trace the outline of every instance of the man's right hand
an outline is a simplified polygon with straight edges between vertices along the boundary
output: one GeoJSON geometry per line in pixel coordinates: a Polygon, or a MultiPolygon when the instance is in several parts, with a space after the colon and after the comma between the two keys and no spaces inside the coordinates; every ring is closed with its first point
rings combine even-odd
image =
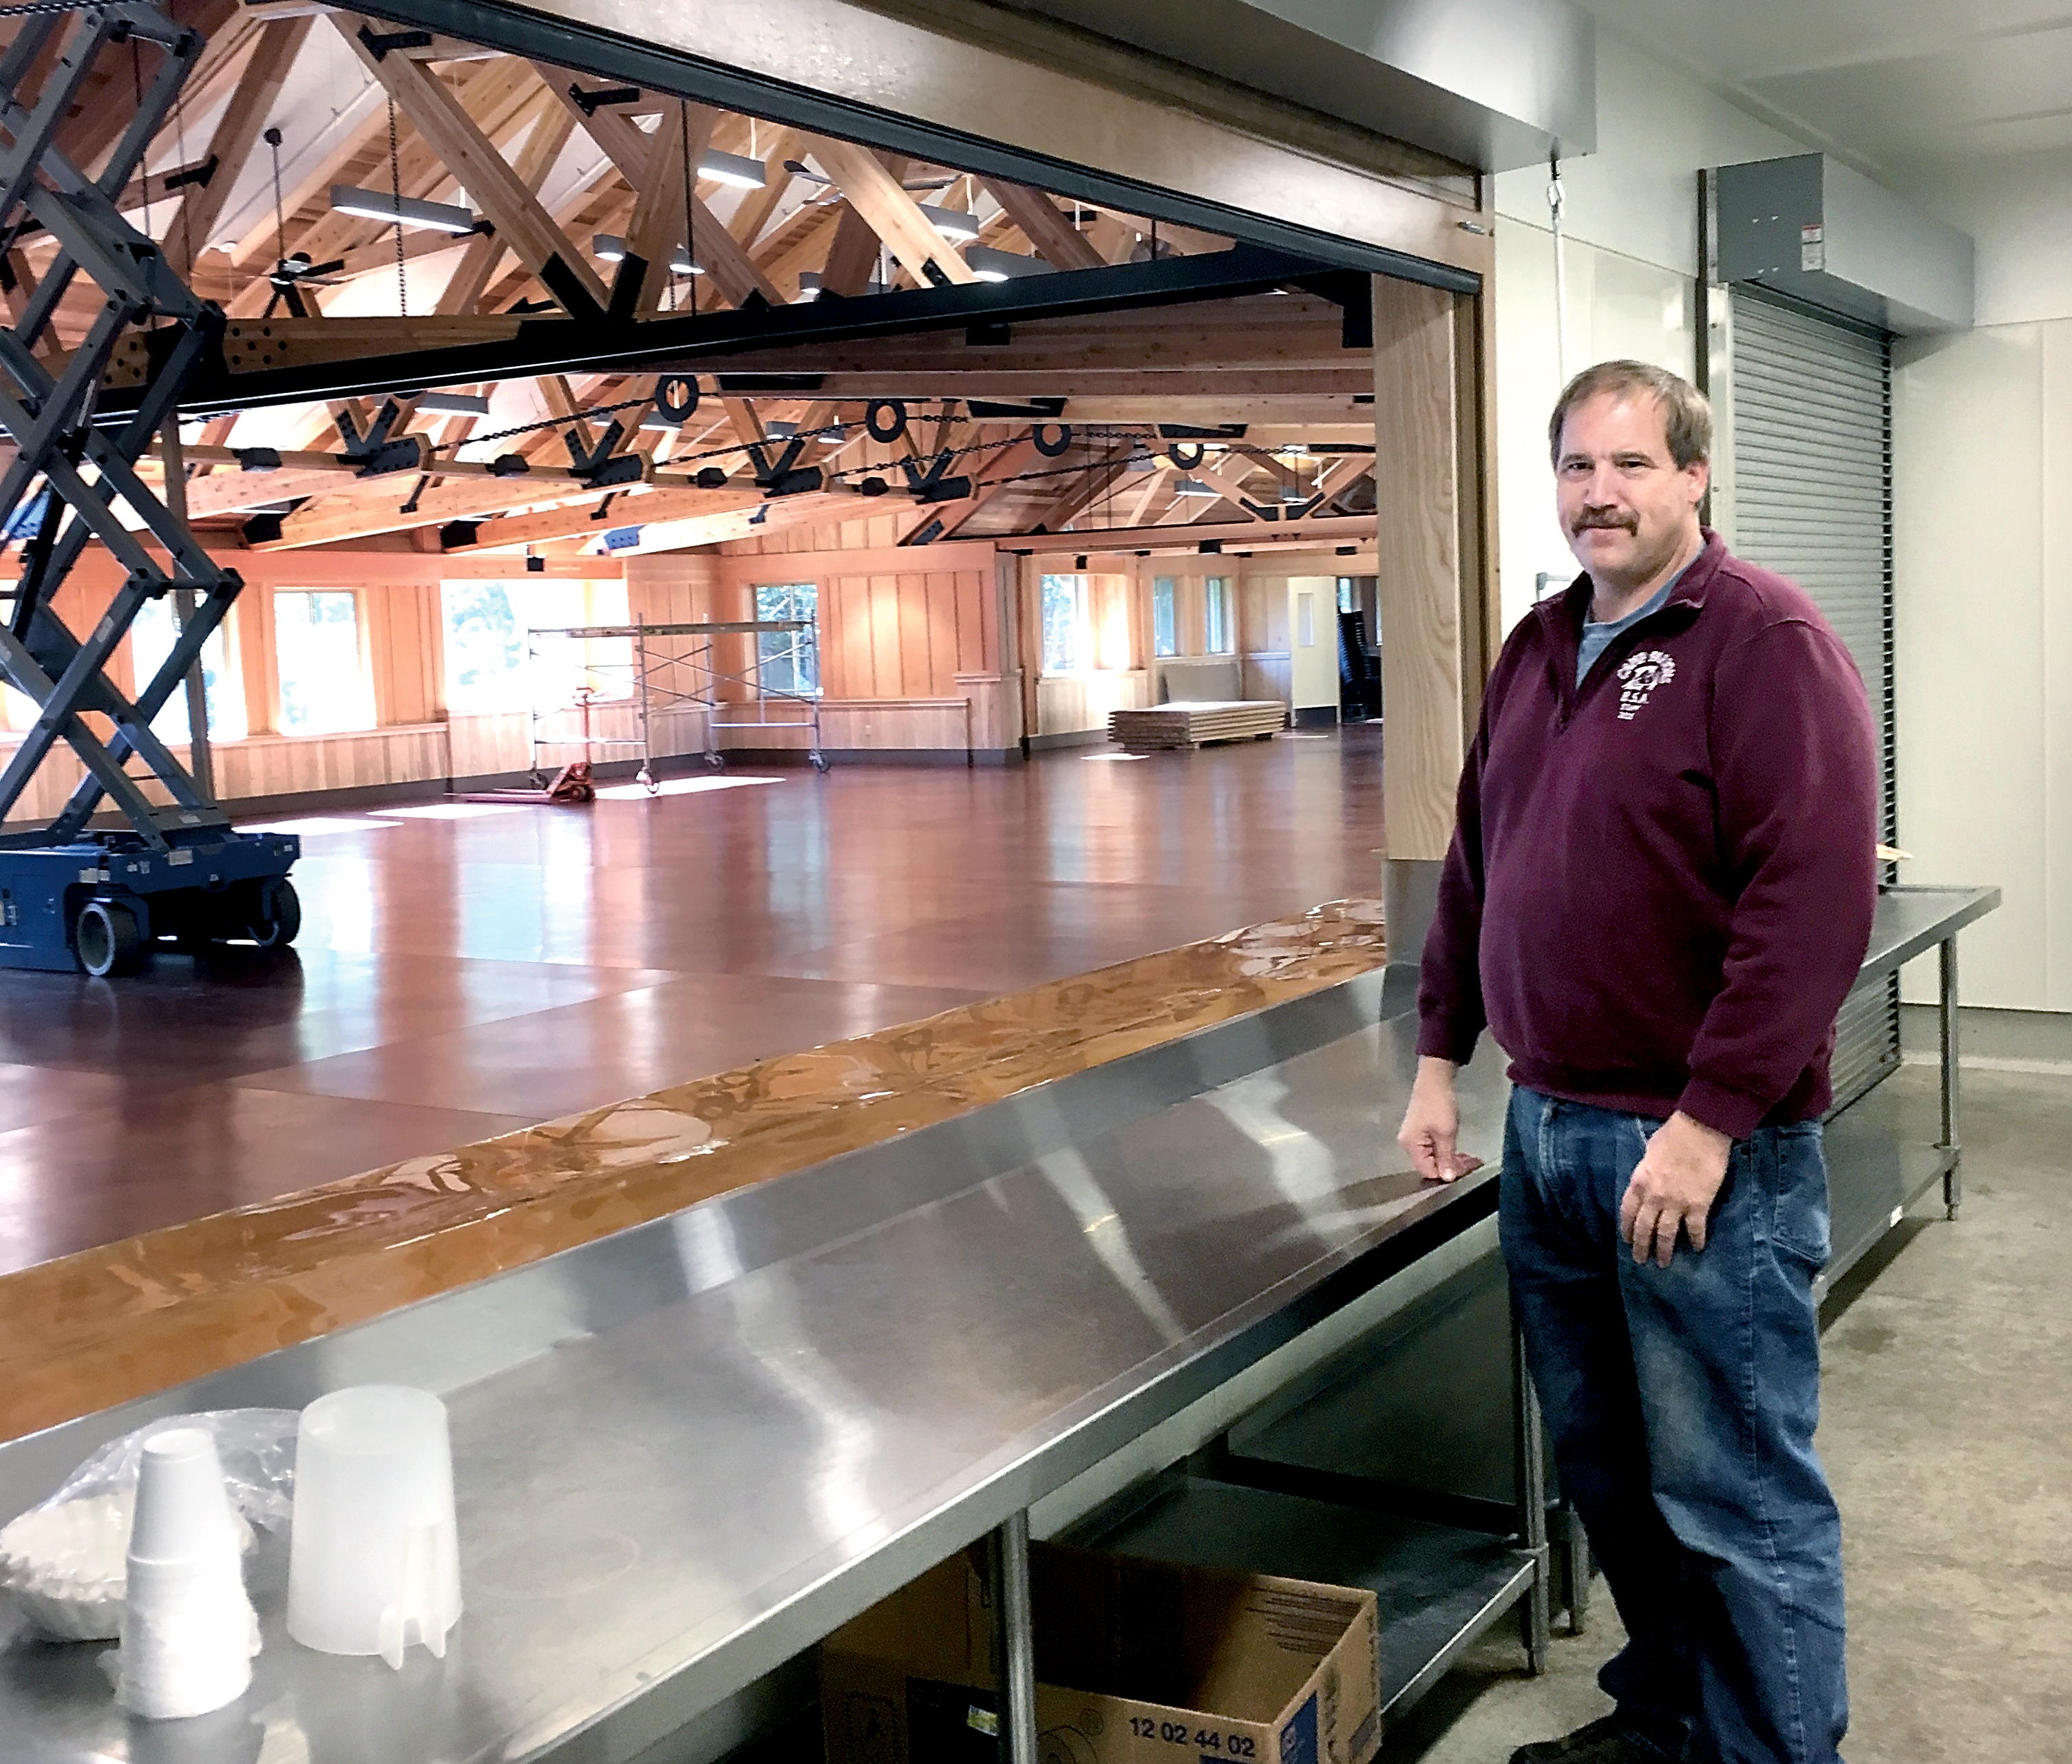
{"type": "Polygon", "coordinates": [[[1453,1083],[1454,1063],[1432,1056],[1420,1056],[1408,1106],[1397,1137],[1422,1179],[1450,1183],[1479,1168],[1482,1160],[1462,1155],[1457,1152],[1458,1113],[1453,1083]]]}

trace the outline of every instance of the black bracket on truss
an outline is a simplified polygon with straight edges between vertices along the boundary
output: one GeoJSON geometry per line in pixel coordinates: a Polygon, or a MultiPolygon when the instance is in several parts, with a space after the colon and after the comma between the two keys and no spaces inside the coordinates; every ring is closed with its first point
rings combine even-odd
{"type": "Polygon", "coordinates": [[[344,443],[343,456],[353,464],[359,476],[368,476],[422,467],[428,463],[427,445],[423,437],[408,436],[390,440],[391,431],[403,416],[402,408],[394,398],[387,399],[364,435],[348,410],[339,412],[335,422],[344,443]]]}
{"type": "Polygon", "coordinates": [[[824,487],[824,475],[818,467],[798,467],[797,462],[804,452],[809,437],[792,437],[783,442],[783,450],[772,459],[767,442],[750,444],[746,450],[754,467],[754,482],[771,497],[817,491],[824,487]]]}
{"type": "Polygon", "coordinates": [[[574,468],[588,487],[602,490],[642,480],[648,463],[637,454],[617,454],[615,450],[627,434],[623,425],[615,417],[593,446],[586,449],[578,433],[573,429],[565,431],[563,438],[574,468]]]}
{"type": "Polygon", "coordinates": [[[637,102],[642,97],[642,88],[630,84],[587,90],[572,82],[569,88],[569,97],[587,117],[593,117],[600,107],[637,102]]]}
{"type": "Polygon", "coordinates": [[[389,51],[430,47],[434,41],[432,32],[422,30],[409,30],[376,34],[370,27],[363,25],[357,34],[359,39],[377,62],[384,60],[389,51]]]}
{"type": "Polygon", "coordinates": [[[972,481],[968,475],[948,475],[954,456],[945,452],[930,459],[925,470],[911,458],[899,462],[911,492],[916,501],[924,504],[961,500],[972,495],[972,481]]]}
{"type": "Polygon", "coordinates": [[[161,190],[168,193],[191,185],[205,188],[209,186],[220,167],[219,156],[212,153],[205,162],[189,167],[166,176],[161,182],[161,190]]]}

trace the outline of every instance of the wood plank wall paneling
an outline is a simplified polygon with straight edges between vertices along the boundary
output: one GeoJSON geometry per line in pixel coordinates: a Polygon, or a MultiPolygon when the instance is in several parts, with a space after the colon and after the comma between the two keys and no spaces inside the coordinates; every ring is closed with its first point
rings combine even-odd
{"type": "Polygon", "coordinates": [[[1391,859],[1443,860],[1452,832],[1455,795],[1462,759],[1462,543],[1456,297],[1442,290],[1379,276],[1374,279],[1377,496],[1381,506],[1393,512],[1378,532],[1376,557],[1388,738],[1384,750],[1385,843],[1391,859]]]}

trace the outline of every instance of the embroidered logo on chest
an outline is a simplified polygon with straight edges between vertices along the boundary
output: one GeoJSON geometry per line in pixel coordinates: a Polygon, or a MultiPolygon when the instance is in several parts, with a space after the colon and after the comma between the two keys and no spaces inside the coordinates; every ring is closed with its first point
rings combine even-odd
{"type": "Polygon", "coordinates": [[[1618,720],[1630,721],[1648,701],[1655,690],[1673,681],[1676,671],[1672,657],[1661,650],[1638,651],[1620,664],[1616,676],[1621,686],[1618,720]]]}

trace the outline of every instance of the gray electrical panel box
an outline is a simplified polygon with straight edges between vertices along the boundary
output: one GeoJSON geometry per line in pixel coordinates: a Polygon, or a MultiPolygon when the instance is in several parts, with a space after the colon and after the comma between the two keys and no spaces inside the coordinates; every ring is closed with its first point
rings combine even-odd
{"type": "Polygon", "coordinates": [[[1725,167],[1715,172],[1716,280],[1757,283],[1900,335],[1968,329],[1974,311],[1974,245],[1968,235],[1920,213],[1899,197],[1825,154],[1811,154],[1725,167]]]}

